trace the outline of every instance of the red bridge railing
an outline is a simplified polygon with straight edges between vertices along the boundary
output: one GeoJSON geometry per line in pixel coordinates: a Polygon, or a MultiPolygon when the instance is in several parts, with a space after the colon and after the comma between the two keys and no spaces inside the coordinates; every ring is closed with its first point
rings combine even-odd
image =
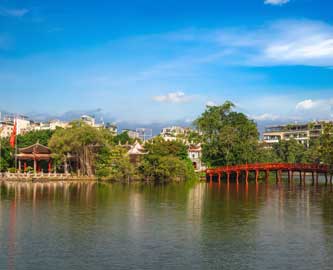
{"type": "MultiPolygon", "coordinates": [[[[226,166],[206,169],[206,174],[210,177],[210,181],[212,181],[214,176],[218,175],[218,180],[220,181],[223,174],[227,174],[227,182],[229,182],[230,174],[236,174],[236,182],[238,183],[239,178],[240,174],[245,172],[245,179],[248,183],[249,172],[255,172],[257,183],[259,176],[260,172],[265,172],[267,182],[271,171],[276,172],[277,183],[281,181],[281,176],[283,171],[288,171],[288,180],[292,180],[295,172],[299,172],[301,180],[305,182],[306,173],[312,173],[313,182],[316,174],[316,181],[318,181],[318,174],[325,174],[326,181],[327,183],[327,175],[330,171],[330,167],[326,165],[319,164],[285,163],[258,163],[254,164],[250,164],[238,165],[226,166]]],[[[332,183],[332,174],[330,180],[332,183]]]]}

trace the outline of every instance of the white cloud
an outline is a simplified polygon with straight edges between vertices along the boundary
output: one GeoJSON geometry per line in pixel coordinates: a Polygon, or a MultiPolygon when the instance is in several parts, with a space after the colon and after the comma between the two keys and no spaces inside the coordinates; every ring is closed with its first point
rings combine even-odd
{"type": "Polygon", "coordinates": [[[228,49],[233,51],[228,60],[236,64],[254,66],[285,65],[333,66],[333,25],[318,21],[302,20],[284,20],[253,29],[249,28],[245,29],[223,29],[215,33],[216,41],[224,50],[228,49]]]}
{"type": "Polygon", "coordinates": [[[318,102],[316,102],[311,99],[306,99],[308,100],[304,100],[296,104],[296,110],[308,110],[314,108],[317,104],[318,106],[318,102]]]}
{"type": "Polygon", "coordinates": [[[265,2],[265,4],[274,5],[282,5],[287,3],[291,0],[265,0],[264,4],[265,2]]]}
{"type": "Polygon", "coordinates": [[[183,92],[171,92],[169,93],[165,94],[167,95],[154,96],[153,99],[154,100],[158,102],[171,103],[182,103],[191,101],[193,98],[193,97],[185,95],[185,93],[183,92]]]}
{"type": "Polygon", "coordinates": [[[251,115],[249,116],[250,118],[255,120],[258,121],[270,121],[268,120],[274,121],[279,119],[280,117],[280,116],[268,113],[262,113],[264,114],[256,115],[251,115]]]}
{"type": "Polygon", "coordinates": [[[11,9],[1,8],[0,6],[0,16],[17,17],[22,17],[28,13],[29,11],[29,9],[21,8],[23,9],[11,9]]]}
{"type": "Polygon", "coordinates": [[[319,100],[308,99],[301,101],[296,104],[296,113],[297,113],[304,118],[321,119],[326,119],[330,117],[333,117],[333,98],[328,98],[330,99],[317,99],[319,100]]]}

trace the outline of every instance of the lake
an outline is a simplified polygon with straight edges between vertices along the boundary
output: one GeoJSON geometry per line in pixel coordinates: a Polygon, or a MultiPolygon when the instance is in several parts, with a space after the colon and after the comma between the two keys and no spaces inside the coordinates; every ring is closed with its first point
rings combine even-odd
{"type": "Polygon", "coordinates": [[[1,183],[0,190],[0,269],[29,269],[33,270],[74,269],[223,269],[333,269],[333,196],[332,187],[323,185],[302,187],[296,184],[288,185],[263,184],[235,185],[200,183],[191,182],[179,184],[161,185],[135,184],[127,185],[86,182],[78,183],[1,183]]]}

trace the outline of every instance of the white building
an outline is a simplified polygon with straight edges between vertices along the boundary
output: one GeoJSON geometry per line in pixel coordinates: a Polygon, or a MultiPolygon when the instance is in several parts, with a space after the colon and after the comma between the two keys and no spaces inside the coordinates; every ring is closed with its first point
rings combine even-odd
{"type": "Polygon", "coordinates": [[[0,121],[0,138],[7,138],[11,136],[13,130],[13,126],[14,126],[13,122],[5,121],[0,121]]]}
{"type": "Polygon", "coordinates": [[[202,171],[206,169],[202,162],[202,149],[201,144],[191,144],[188,149],[188,156],[192,162],[193,165],[196,171],[198,172],[202,171]]]}
{"type": "Polygon", "coordinates": [[[81,121],[82,121],[88,125],[89,125],[93,127],[97,126],[96,125],[96,122],[94,117],[87,115],[82,115],[81,117],[81,121]]]}
{"type": "Polygon", "coordinates": [[[310,144],[310,140],[318,138],[322,134],[324,127],[325,123],[329,123],[331,121],[315,121],[311,122],[302,124],[292,124],[284,125],[270,126],[265,128],[265,132],[263,134],[263,141],[269,145],[277,143],[281,140],[287,140],[294,139],[300,143],[304,145],[309,146],[310,144]]]}
{"type": "Polygon", "coordinates": [[[190,133],[189,132],[192,130],[190,128],[186,128],[177,126],[173,126],[169,127],[163,128],[160,134],[160,135],[164,140],[169,141],[174,141],[179,139],[181,140],[185,140],[186,135],[190,133]]]}
{"type": "Polygon", "coordinates": [[[122,133],[127,133],[130,138],[135,139],[139,139],[140,137],[139,131],[138,133],[136,130],[124,129],[123,128],[122,133]]]}
{"type": "Polygon", "coordinates": [[[6,116],[3,121],[0,122],[1,133],[1,137],[3,138],[8,137],[10,136],[13,130],[14,124],[16,121],[16,134],[18,135],[24,133],[28,131],[31,123],[29,119],[28,121],[28,118],[24,116],[6,116]]]}
{"type": "Polygon", "coordinates": [[[111,134],[112,133],[115,137],[118,133],[118,128],[115,124],[109,123],[107,123],[105,127],[105,128],[109,130],[111,134]]]}
{"type": "Polygon", "coordinates": [[[31,123],[30,130],[28,131],[50,130],[55,130],[58,128],[65,128],[69,127],[69,123],[68,122],[64,122],[56,119],[57,120],[53,120],[46,122],[39,122],[31,123]]]}

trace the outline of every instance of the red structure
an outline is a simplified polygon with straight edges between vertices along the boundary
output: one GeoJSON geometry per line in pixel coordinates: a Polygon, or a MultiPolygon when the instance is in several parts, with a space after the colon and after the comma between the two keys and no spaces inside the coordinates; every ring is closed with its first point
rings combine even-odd
{"type": "Polygon", "coordinates": [[[48,163],[48,172],[51,172],[52,160],[51,150],[47,147],[42,145],[37,142],[37,143],[28,147],[19,149],[19,153],[16,156],[18,160],[18,168],[21,173],[21,168],[22,166],[21,162],[23,161],[24,163],[23,166],[25,172],[27,168],[27,161],[33,161],[34,174],[35,173],[40,170],[39,162],[42,161],[47,161],[48,163]]]}
{"type": "MultiPolygon", "coordinates": [[[[247,164],[243,165],[227,166],[215,168],[207,169],[206,174],[209,178],[210,182],[213,182],[213,177],[216,176],[218,177],[218,182],[221,182],[221,178],[225,173],[227,181],[229,185],[231,174],[235,175],[236,182],[238,185],[241,174],[245,174],[245,182],[248,183],[249,179],[249,174],[255,172],[255,180],[257,184],[261,172],[265,173],[265,179],[268,183],[270,172],[276,172],[276,182],[280,183],[282,179],[282,173],[287,171],[288,175],[288,181],[293,181],[295,173],[298,173],[301,183],[305,183],[305,178],[307,173],[311,173],[313,184],[315,180],[318,184],[319,174],[324,174],[325,176],[326,183],[328,183],[328,178],[329,166],[325,165],[313,164],[300,164],[278,163],[261,163],[257,164],[247,164]]],[[[330,178],[330,183],[332,183],[332,174],[330,178]]]]}

